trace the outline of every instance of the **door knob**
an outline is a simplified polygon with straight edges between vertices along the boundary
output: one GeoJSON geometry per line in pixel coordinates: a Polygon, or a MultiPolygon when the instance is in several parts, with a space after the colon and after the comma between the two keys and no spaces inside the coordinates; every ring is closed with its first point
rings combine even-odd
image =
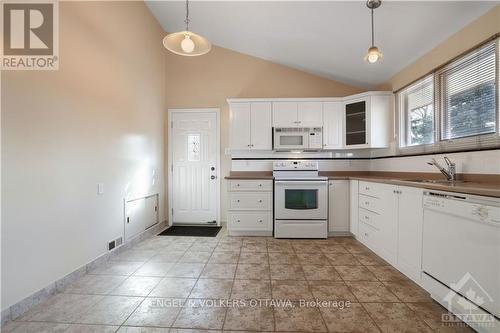
{"type": "Polygon", "coordinates": [[[210,171],[214,171],[215,169],[216,168],[212,166],[210,169],[212,170],[210,171]]]}

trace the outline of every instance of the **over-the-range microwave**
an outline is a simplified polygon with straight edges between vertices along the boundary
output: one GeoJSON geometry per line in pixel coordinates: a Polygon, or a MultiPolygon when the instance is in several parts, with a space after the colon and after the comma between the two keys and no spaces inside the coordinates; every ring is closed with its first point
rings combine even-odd
{"type": "Polygon", "coordinates": [[[286,151],[297,150],[318,150],[322,149],[322,128],[320,127],[309,128],[301,127],[295,128],[273,128],[273,149],[276,150],[286,151]]]}

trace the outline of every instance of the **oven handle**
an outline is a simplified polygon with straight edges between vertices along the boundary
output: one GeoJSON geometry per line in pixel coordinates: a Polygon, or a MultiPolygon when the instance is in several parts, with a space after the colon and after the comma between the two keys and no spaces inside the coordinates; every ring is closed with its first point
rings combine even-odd
{"type": "Polygon", "coordinates": [[[274,180],[276,184],[280,184],[301,185],[309,185],[314,184],[325,185],[329,184],[327,180],[307,181],[299,181],[301,180],[293,181],[285,180],[287,181],[274,180]]]}

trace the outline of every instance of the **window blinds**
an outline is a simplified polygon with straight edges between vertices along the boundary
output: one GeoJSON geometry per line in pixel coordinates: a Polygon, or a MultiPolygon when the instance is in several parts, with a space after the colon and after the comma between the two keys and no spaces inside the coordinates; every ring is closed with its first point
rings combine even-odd
{"type": "Polygon", "coordinates": [[[441,117],[441,140],[455,139],[496,132],[496,119],[497,115],[496,108],[497,89],[496,84],[496,43],[490,43],[474,51],[461,59],[449,65],[437,74],[440,85],[441,117]]]}

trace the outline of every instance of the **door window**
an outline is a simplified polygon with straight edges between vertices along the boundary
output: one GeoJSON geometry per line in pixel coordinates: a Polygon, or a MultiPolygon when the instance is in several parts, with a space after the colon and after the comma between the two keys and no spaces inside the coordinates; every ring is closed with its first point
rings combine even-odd
{"type": "Polygon", "coordinates": [[[288,209],[302,210],[317,209],[318,207],[318,189],[285,189],[285,208],[288,209]]]}

